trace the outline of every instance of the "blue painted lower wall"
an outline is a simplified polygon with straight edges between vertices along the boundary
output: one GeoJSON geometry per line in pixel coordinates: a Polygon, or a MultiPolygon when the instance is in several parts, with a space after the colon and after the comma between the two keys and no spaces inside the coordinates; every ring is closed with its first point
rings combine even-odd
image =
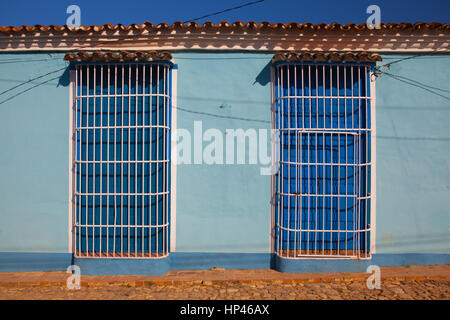
{"type": "Polygon", "coordinates": [[[171,269],[178,270],[210,269],[216,267],[235,269],[269,269],[271,266],[271,254],[267,253],[216,253],[184,252],[176,252],[171,254],[171,269]]]}
{"type": "Polygon", "coordinates": [[[419,265],[450,265],[450,254],[426,254],[418,253],[396,254],[374,254],[371,260],[341,259],[287,259],[267,253],[221,253],[175,252],[165,258],[157,259],[106,259],[90,258],[72,259],[72,254],[60,253],[0,253],[0,272],[41,271],[61,271],[66,270],[68,266],[74,264],[80,267],[82,275],[160,275],[166,273],[170,270],[205,270],[217,267],[229,269],[273,269],[281,272],[292,273],[356,272],[365,272],[369,265],[376,265],[382,267],[389,267],[419,265]]]}
{"type": "Polygon", "coordinates": [[[91,258],[73,259],[73,264],[78,265],[80,268],[82,275],[160,275],[166,273],[170,270],[170,257],[165,258],[151,259],[114,259],[104,258],[106,259],[91,258]]]}
{"type": "Polygon", "coordinates": [[[367,267],[371,265],[376,265],[380,267],[392,267],[418,265],[450,265],[450,254],[422,254],[408,253],[406,254],[374,254],[372,258],[367,260],[347,259],[289,259],[281,258],[277,256],[273,258],[273,267],[276,271],[291,273],[315,273],[338,272],[366,272],[367,267]]]}
{"type": "Polygon", "coordinates": [[[72,254],[68,253],[46,253],[26,252],[28,253],[20,252],[0,252],[0,272],[15,272],[38,271],[57,271],[66,270],[68,266],[72,264],[72,254]]]}

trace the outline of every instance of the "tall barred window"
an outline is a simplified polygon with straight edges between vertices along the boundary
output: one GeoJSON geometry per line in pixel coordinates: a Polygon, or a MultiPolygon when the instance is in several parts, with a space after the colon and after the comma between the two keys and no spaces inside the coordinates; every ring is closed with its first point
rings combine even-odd
{"type": "Polygon", "coordinates": [[[340,62],[320,61],[302,61],[301,55],[297,55],[297,61],[273,61],[273,126],[280,131],[280,169],[274,178],[273,189],[273,204],[274,250],[279,256],[288,258],[307,257],[333,257],[370,258],[371,203],[373,196],[371,188],[372,162],[372,130],[371,109],[374,105],[371,89],[370,73],[374,63],[370,61],[340,62]]]}
{"type": "Polygon", "coordinates": [[[73,62],[74,77],[73,104],[73,173],[72,177],[73,209],[73,250],[76,257],[165,257],[169,252],[170,196],[170,158],[171,96],[171,72],[172,64],[168,61],[138,62],[73,62]]]}

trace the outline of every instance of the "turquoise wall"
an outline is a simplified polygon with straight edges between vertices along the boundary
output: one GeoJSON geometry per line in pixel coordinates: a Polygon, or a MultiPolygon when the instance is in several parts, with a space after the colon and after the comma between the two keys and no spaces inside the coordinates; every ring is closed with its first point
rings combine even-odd
{"type": "MultiPolygon", "coordinates": [[[[449,56],[412,58],[392,65],[388,72],[415,80],[430,87],[407,84],[384,73],[377,82],[377,253],[450,253],[450,120],[450,100],[425,90],[439,87],[448,91],[435,91],[449,97],[448,78],[450,71],[449,56]]],[[[69,106],[68,73],[62,70],[0,95],[0,251],[45,252],[68,252],[68,174],[69,106]]],[[[177,171],[177,252],[227,252],[260,253],[269,252],[270,204],[270,177],[260,175],[260,165],[179,164],[177,171]]],[[[270,129],[270,78],[269,65],[272,54],[240,53],[210,53],[180,52],[173,55],[178,67],[178,127],[193,131],[194,121],[202,120],[203,132],[209,128],[216,128],[223,132],[227,129],[270,129]]],[[[24,81],[64,67],[63,54],[28,53],[24,54],[0,54],[0,93],[24,81]]],[[[383,64],[399,57],[384,56],[383,64]]]]}
{"type": "MultiPolygon", "coordinates": [[[[377,80],[376,86],[377,97],[377,249],[378,253],[428,252],[439,253],[450,253],[450,88],[449,84],[450,64],[450,56],[435,56],[431,57],[420,57],[392,64],[389,70],[377,80]],[[438,87],[447,91],[436,90],[438,87]],[[427,91],[431,90],[441,95],[427,91]]],[[[383,56],[383,64],[400,59],[402,56],[383,56]]]]}
{"type": "MultiPolygon", "coordinates": [[[[176,215],[177,235],[177,251],[210,252],[269,252],[270,242],[270,176],[260,176],[260,165],[250,165],[247,160],[245,164],[179,165],[177,171],[177,211],[176,215]]],[[[273,54],[253,54],[235,53],[229,54],[208,53],[181,53],[173,55],[178,67],[178,128],[184,128],[193,132],[194,121],[202,120],[203,131],[209,128],[216,128],[225,133],[225,129],[270,129],[270,62],[273,54]],[[191,113],[183,110],[192,110],[217,116],[191,113]],[[244,118],[249,120],[238,120],[226,117],[244,118]],[[253,119],[266,121],[249,121],[253,119]]]]}
{"type": "MultiPolygon", "coordinates": [[[[68,178],[69,100],[68,73],[62,70],[21,86],[0,96],[0,251],[55,252],[68,252],[68,178]]],[[[0,54],[0,92],[34,78],[64,67],[63,54],[50,54],[33,53],[31,54],[0,54]]]]}

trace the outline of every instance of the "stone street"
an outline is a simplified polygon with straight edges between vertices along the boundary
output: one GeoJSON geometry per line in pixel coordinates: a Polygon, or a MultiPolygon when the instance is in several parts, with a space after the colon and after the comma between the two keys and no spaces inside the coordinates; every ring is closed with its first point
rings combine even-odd
{"type": "Polygon", "coordinates": [[[284,300],[355,299],[359,300],[378,299],[437,299],[450,300],[450,266],[442,266],[423,266],[389,267],[381,268],[380,289],[368,290],[367,281],[370,274],[366,272],[344,273],[282,273],[269,269],[231,269],[215,268],[208,270],[173,270],[163,275],[151,276],[124,275],[120,276],[80,276],[81,289],[77,290],[68,290],[66,281],[70,275],[64,271],[42,272],[0,272],[0,299],[136,299],[169,300],[181,299],[192,300],[264,300],[284,300]]]}
{"type": "Polygon", "coordinates": [[[138,287],[122,284],[111,284],[83,287],[79,290],[70,290],[63,286],[19,287],[0,287],[0,299],[131,299],[170,300],[174,299],[203,300],[217,299],[222,300],[230,299],[245,300],[256,299],[282,300],[355,299],[443,299],[448,300],[450,296],[450,280],[410,280],[404,281],[386,280],[381,282],[381,289],[368,290],[364,281],[309,283],[275,283],[271,282],[251,283],[245,283],[232,281],[216,283],[208,281],[198,284],[153,285],[138,287]]]}

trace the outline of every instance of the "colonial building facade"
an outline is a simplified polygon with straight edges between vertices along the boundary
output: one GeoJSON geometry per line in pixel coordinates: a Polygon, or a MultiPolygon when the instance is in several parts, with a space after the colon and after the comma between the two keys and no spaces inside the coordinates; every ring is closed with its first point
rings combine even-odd
{"type": "Polygon", "coordinates": [[[449,80],[450,66],[450,25],[437,23],[389,23],[372,30],[364,24],[257,23],[229,22],[188,23],[85,26],[42,26],[0,27],[0,131],[2,155],[0,165],[0,271],[62,270],[73,264],[80,266],[82,274],[161,274],[173,269],[236,268],[271,268],[285,272],[319,272],[364,271],[370,265],[389,266],[450,264],[450,171],[449,80]]]}

